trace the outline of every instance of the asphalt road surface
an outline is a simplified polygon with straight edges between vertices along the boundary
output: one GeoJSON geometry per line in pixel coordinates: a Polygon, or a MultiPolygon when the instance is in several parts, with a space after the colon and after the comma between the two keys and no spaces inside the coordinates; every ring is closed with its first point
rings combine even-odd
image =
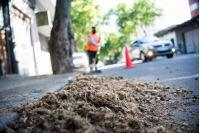
{"type": "MultiPolygon", "coordinates": [[[[107,66],[100,68],[102,71],[101,75],[116,76],[122,76],[126,78],[131,78],[135,79],[139,81],[150,82],[154,84],[167,85],[172,86],[170,87],[177,88],[182,87],[186,89],[190,92],[186,96],[186,100],[179,97],[175,97],[167,103],[180,100],[179,101],[187,102],[189,98],[189,100],[194,102],[194,104],[188,106],[183,103],[183,106],[173,111],[173,116],[168,117],[174,117],[173,120],[169,119],[170,124],[174,120],[181,124],[184,122],[189,124],[191,128],[185,128],[184,132],[199,132],[199,95],[198,97],[199,91],[199,54],[189,54],[185,55],[177,56],[171,59],[163,58],[157,58],[152,60],[154,61],[142,63],[141,61],[134,61],[135,68],[124,69],[125,64],[119,64],[107,66]]],[[[11,94],[18,94],[22,92],[27,93],[20,96],[18,100],[26,95],[25,100],[30,99],[29,94],[33,94],[28,92],[30,90],[37,95],[36,91],[33,92],[34,88],[38,88],[38,86],[41,91],[44,88],[58,87],[54,84],[66,83],[67,77],[72,75],[55,75],[53,76],[29,78],[25,79],[21,78],[17,80],[15,79],[11,79],[1,80],[0,85],[1,90],[0,94],[0,99],[1,105],[8,105],[7,101],[15,103],[11,98],[6,99],[2,97],[11,94]],[[14,88],[12,87],[16,85],[20,87],[14,88]],[[18,82],[22,80],[24,82],[18,82]]],[[[16,101],[15,96],[13,99],[16,101]]],[[[176,132],[181,132],[180,130],[176,132]]]]}
{"type": "MultiPolygon", "coordinates": [[[[186,89],[191,92],[186,95],[186,97],[190,100],[197,100],[196,103],[191,106],[188,106],[184,105],[180,108],[178,110],[174,110],[173,115],[174,113],[174,119],[180,123],[180,125],[184,122],[189,123],[191,124],[193,129],[192,130],[188,128],[188,132],[199,132],[199,105],[198,101],[199,97],[199,55],[198,53],[196,54],[190,54],[178,56],[176,56],[170,59],[164,58],[157,58],[150,62],[140,63],[142,62],[135,61],[135,68],[124,69],[125,65],[126,64],[119,64],[108,66],[101,68],[102,72],[102,75],[115,76],[122,76],[126,78],[131,78],[135,79],[139,81],[150,82],[154,84],[167,85],[171,86],[175,89],[182,87],[186,89]]],[[[179,97],[173,97],[175,98],[171,101],[182,101],[183,103],[188,101],[179,97]]]]}
{"type": "Polygon", "coordinates": [[[126,78],[133,78],[141,81],[145,81],[153,83],[158,82],[156,83],[162,84],[166,84],[171,86],[175,86],[176,88],[181,87],[182,87],[195,91],[195,93],[199,93],[199,54],[186,54],[188,55],[174,56],[176,57],[170,59],[164,58],[160,58],[154,59],[150,62],[140,63],[133,64],[137,67],[134,68],[124,69],[125,65],[117,65],[111,65],[110,67],[106,66],[105,68],[101,68],[102,72],[103,75],[116,76],[123,76],[126,78]]]}

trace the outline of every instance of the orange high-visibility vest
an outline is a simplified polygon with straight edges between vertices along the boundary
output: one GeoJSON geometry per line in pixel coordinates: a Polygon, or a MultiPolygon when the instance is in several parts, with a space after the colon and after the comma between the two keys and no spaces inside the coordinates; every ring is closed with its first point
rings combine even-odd
{"type": "Polygon", "coordinates": [[[87,50],[92,51],[97,51],[98,50],[98,46],[96,46],[92,45],[89,41],[89,36],[91,36],[96,44],[99,44],[99,38],[97,34],[96,33],[94,34],[91,32],[88,36],[88,41],[86,47],[87,50]]]}

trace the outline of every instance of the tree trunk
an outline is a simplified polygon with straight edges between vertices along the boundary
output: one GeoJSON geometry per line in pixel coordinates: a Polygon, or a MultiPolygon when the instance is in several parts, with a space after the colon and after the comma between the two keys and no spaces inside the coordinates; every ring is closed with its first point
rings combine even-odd
{"type": "Polygon", "coordinates": [[[145,30],[145,28],[146,27],[142,26],[141,27],[146,38],[147,34],[145,30]]]}
{"type": "Polygon", "coordinates": [[[72,72],[74,67],[73,62],[72,56],[74,49],[74,35],[73,31],[72,26],[70,15],[71,4],[71,0],[57,0],[56,10],[54,19],[53,26],[51,33],[51,36],[49,44],[49,49],[51,57],[52,69],[54,74],[69,72],[72,72]]]}

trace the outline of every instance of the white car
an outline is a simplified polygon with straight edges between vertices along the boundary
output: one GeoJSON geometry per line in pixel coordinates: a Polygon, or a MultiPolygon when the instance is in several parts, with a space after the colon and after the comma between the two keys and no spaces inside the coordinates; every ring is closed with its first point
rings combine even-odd
{"type": "Polygon", "coordinates": [[[103,67],[104,65],[105,64],[101,61],[98,61],[97,67],[103,67]]]}
{"type": "Polygon", "coordinates": [[[147,53],[151,50],[153,54],[154,57],[159,56],[166,56],[168,58],[172,58],[174,50],[173,49],[173,45],[171,41],[162,40],[154,36],[150,37],[146,37],[139,39],[132,43],[132,47],[130,51],[129,52],[134,54],[132,56],[135,58],[141,58],[143,57],[142,61],[146,61],[148,57],[149,58],[151,59],[153,58],[148,56],[150,55],[147,53]]]}
{"type": "Polygon", "coordinates": [[[80,53],[74,53],[73,56],[73,61],[75,68],[85,68],[89,67],[88,57],[87,57],[86,53],[82,52],[80,53]]]}

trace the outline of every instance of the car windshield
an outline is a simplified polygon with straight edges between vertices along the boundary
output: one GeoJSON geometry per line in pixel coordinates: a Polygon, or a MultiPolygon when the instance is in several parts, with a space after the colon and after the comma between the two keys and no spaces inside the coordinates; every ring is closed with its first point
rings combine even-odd
{"type": "Polygon", "coordinates": [[[146,43],[159,41],[160,39],[156,37],[150,37],[142,39],[140,41],[141,45],[142,44],[146,43]]]}
{"type": "Polygon", "coordinates": [[[83,59],[83,57],[81,56],[74,56],[73,59],[83,59]]]}

